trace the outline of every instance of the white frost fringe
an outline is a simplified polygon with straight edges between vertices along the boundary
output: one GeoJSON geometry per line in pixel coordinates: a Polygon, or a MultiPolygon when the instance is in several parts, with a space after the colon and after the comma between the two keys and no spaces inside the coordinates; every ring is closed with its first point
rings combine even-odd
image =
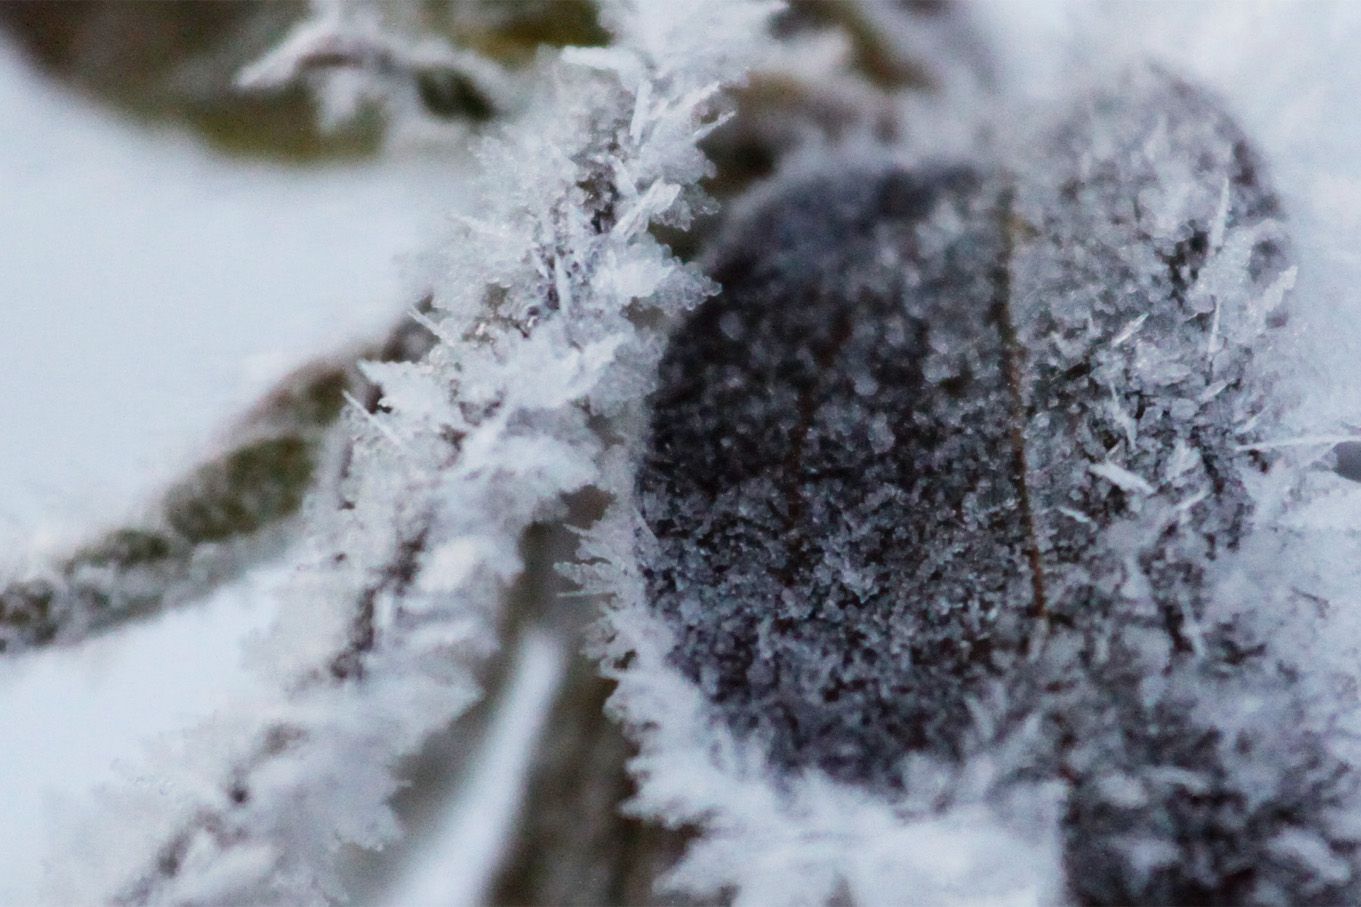
{"type": "Polygon", "coordinates": [[[757,4],[663,2],[616,7],[608,20],[617,39],[608,49],[567,49],[547,89],[506,137],[481,149],[487,185],[480,215],[450,244],[429,325],[442,342],[419,364],[371,364],[366,371],[386,392],[379,411],[350,417],[354,441],[339,503],[313,501],[295,580],[280,590],[279,622],[262,644],[261,659],[279,679],[278,697],[203,725],[144,775],[157,781],[107,793],[103,810],[64,853],[82,855],[80,869],[53,880],[54,899],[66,903],[320,903],[343,896],[337,872],[345,844],[379,848],[400,834],[387,800],[398,786],[392,767],[479,697],[473,672],[496,647],[497,618],[505,589],[521,571],[520,539],[531,523],[562,516],[564,495],[600,483],[606,445],[592,420],[634,421],[662,345],[658,327],[701,300],[711,285],[648,235],[657,222],[685,228],[702,197],[693,186],[710,168],[695,144],[717,121],[717,90],[741,78],[770,10],[757,4]]]}
{"type": "Polygon", "coordinates": [[[635,560],[635,539],[648,537],[631,496],[632,472],[618,469],[615,506],[584,544],[585,559],[597,562],[578,578],[610,601],[597,651],[618,687],[608,704],[642,748],[630,765],[640,787],[630,809],[669,826],[698,825],[702,834],[662,883],[667,889],[712,898],[731,890],[737,906],[825,904],[841,891],[857,904],[1021,905],[1058,902],[1061,898],[1056,791],[1040,786],[1015,793],[1003,808],[983,801],[992,785],[994,765],[1006,763],[1005,754],[952,770],[923,760],[908,765],[911,781],[901,799],[890,800],[858,787],[836,783],[814,770],[782,787],[757,747],[745,745],[716,717],[700,689],[669,663],[672,633],[646,604],[644,585],[635,560]],[[943,812],[931,804],[934,796],[948,790],[953,805],[943,812]]]}

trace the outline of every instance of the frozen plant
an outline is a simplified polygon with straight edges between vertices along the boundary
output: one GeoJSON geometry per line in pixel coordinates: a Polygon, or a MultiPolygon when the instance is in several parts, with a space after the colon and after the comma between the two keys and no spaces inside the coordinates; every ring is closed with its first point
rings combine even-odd
{"type": "Polygon", "coordinates": [[[321,102],[321,122],[334,127],[354,118],[370,106],[382,109],[393,123],[401,125],[428,119],[435,112],[445,116],[459,114],[474,121],[486,121],[518,100],[520,93],[511,74],[493,60],[470,49],[456,47],[406,20],[414,18],[415,7],[399,4],[315,0],[312,15],[299,20],[278,47],[237,75],[240,88],[255,91],[277,90],[306,79],[321,102]]]}
{"type": "Polygon", "coordinates": [[[226,449],[170,487],[142,521],[112,530],[59,561],[32,563],[0,589],[0,653],[11,656],[35,647],[73,644],[175,606],[187,604],[265,561],[298,526],[297,514],[312,485],[323,486],[335,477],[327,455],[348,387],[357,384],[356,360],[411,359],[429,347],[432,337],[414,321],[399,327],[380,345],[315,362],[294,372],[234,426],[226,449]]]}
{"type": "Polygon", "coordinates": [[[1280,533],[1270,498],[1295,481],[1268,440],[1285,430],[1278,344],[1295,275],[1279,204],[1253,147],[1211,97],[1162,71],[1141,67],[969,165],[871,165],[778,180],[720,244],[713,271],[725,288],[676,335],[664,364],[638,486],[640,574],[610,618],[620,691],[614,704],[641,737],[642,805],[660,819],[696,821],[705,831],[672,881],[702,897],[733,887],[743,902],[825,900],[844,884],[858,903],[882,903],[909,889],[930,902],[1071,897],[1083,903],[1275,902],[1301,895],[1332,902],[1355,898],[1356,800],[1348,702],[1315,697],[1326,676],[1286,640],[1319,631],[1318,618],[1299,610],[1298,574],[1246,589],[1235,577],[1249,535],[1280,533]],[[1046,841],[1063,850],[1063,880],[1044,873],[1046,841]],[[949,836],[974,827],[965,847],[949,836]]]}
{"type": "MultiPolygon", "coordinates": [[[[768,7],[716,2],[605,6],[609,45],[542,53],[522,72],[471,46],[419,36],[422,6],[323,4],[241,80],[257,90],[309,82],[334,118],[378,106],[400,130],[451,104],[504,130],[479,147],[484,201],[431,255],[430,301],[407,325],[429,344],[356,367],[381,393],[328,383],[332,407],[305,427],[308,478],[278,504],[269,484],[219,496],[267,504],[238,522],[291,534],[276,624],[256,646],[272,694],[215,717],[93,809],[81,871],[55,881],[55,898],[95,903],[322,903],[343,900],[354,847],[378,850],[400,837],[395,796],[414,755],[440,730],[454,736],[468,790],[450,812],[455,856],[427,864],[397,896],[628,900],[654,881],[647,835],[664,826],[680,855],[658,893],[735,904],[1345,902],[1357,900],[1358,626],[1354,616],[1357,486],[1346,482],[1354,406],[1333,385],[1310,401],[1312,357],[1324,349],[1318,231],[1261,123],[1182,66],[1154,66],[1140,49],[1119,65],[1076,72],[1032,99],[988,80],[1015,75],[1017,58],[988,57],[950,14],[861,4],[796,6],[763,38],[768,7]],[[606,601],[589,650],[616,688],[605,709],[636,743],[631,789],[599,723],[599,678],[544,627],[590,608],[606,601]],[[545,597],[543,537],[581,536],[561,570],[582,588],[534,626],[515,602],[528,584],[545,597]],[[663,243],[700,224],[699,263],[686,264],[663,243]],[[485,733],[457,721],[500,682],[485,733]],[[719,94],[751,73],[734,118],[719,94]],[[701,179],[730,204],[716,229],[701,179]]],[[[192,536],[148,570],[127,536],[112,567],[87,553],[52,569],[56,592],[17,582],[0,591],[0,629],[11,648],[80,638],[103,620],[182,601],[211,581],[192,536]]],[[[999,35],[1045,46],[1014,21],[999,35]]]]}
{"type": "Polygon", "coordinates": [[[348,418],[352,438],[335,498],[310,502],[294,581],[279,591],[286,599],[262,656],[278,679],[278,699],[207,725],[186,743],[188,757],[156,766],[159,788],[110,792],[107,817],[122,829],[119,846],[92,854],[81,877],[62,880],[64,897],[120,903],[309,903],[341,896],[336,871],[342,842],[378,848],[399,831],[386,801],[398,786],[392,767],[477,698],[476,668],[497,646],[498,607],[521,568],[520,541],[531,524],[562,517],[566,495],[602,481],[619,427],[635,420],[661,347],[658,327],[711,292],[711,284],[649,235],[654,223],[685,228],[704,201],[693,185],[709,171],[696,143],[719,119],[718,91],[739,78],[769,10],[761,6],[717,3],[701,7],[621,6],[609,20],[618,40],[608,48],[569,50],[519,126],[480,151],[491,165],[480,219],[466,222],[432,298],[432,313],[413,315],[440,341],[418,363],[366,363],[361,369],[384,390],[376,408],[356,404],[348,418]]]}

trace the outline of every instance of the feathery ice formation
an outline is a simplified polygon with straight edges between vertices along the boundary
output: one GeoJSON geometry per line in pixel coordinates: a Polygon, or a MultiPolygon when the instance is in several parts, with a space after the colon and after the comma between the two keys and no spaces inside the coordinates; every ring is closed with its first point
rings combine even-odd
{"type": "Polygon", "coordinates": [[[777,182],[757,208],[727,231],[714,260],[723,290],[679,330],[664,361],[637,492],[650,536],[642,567],[651,609],[675,634],[669,662],[701,690],[719,723],[766,754],[776,787],[796,786],[810,769],[890,799],[904,792],[908,755],[960,766],[985,755],[998,761],[993,790],[1058,785],[1068,893],[1083,903],[1259,902],[1354,899],[1356,843],[1337,818],[1352,789],[1299,678],[1305,657],[1278,652],[1240,614],[1277,605],[1264,590],[1260,601],[1222,601],[1219,570],[1255,526],[1251,481],[1270,470],[1272,458],[1256,449],[1281,409],[1266,364],[1294,276],[1278,203],[1247,140],[1211,97],[1151,69],[1087,98],[1026,149],[983,164],[861,167],[777,182]]]}

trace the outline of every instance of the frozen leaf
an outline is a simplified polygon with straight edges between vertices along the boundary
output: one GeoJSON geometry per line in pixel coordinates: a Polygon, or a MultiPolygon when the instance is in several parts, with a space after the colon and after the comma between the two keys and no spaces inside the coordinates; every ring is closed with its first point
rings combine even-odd
{"type": "MultiPolygon", "coordinates": [[[[644,666],[620,671],[624,715],[661,726],[644,734],[644,803],[661,805],[661,765],[677,772],[675,727],[708,727],[710,756],[693,753],[714,790],[721,777],[769,786],[768,800],[748,805],[694,795],[661,809],[748,830],[725,839],[747,859],[725,865],[699,847],[681,877],[698,887],[701,870],[784,901],[755,870],[778,844],[752,830],[783,821],[807,837],[778,863],[851,879],[847,853],[817,849],[824,818],[802,805],[821,776],[843,810],[856,789],[873,791],[906,828],[921,828],[981,797],[1001,826],[1042,841],[1055,821],[1065,844],[1070,894],[1083,902],[1255,901],[1293,890],[1335,900],[1350,897],[1356,843],[1330,819],[1349,799],[1345,764],[1318,731],[1297,654],[1270,648],[1244,613],[1282,611],[1268,587],[1248,601],[1221,598],[1220,578],[1257,524],[1251,488],[1274,462],[1253,446],[1279,422],[1287,399],[1273,394],[1269,353],[1293,270],[1278,203],[1248,142],[1211,97],[1164,72],[1139,68],[978,165],[854,168],[781,182],[728,233],[714,261],[724,291],[677,332],[665,361],[637,489],[643,532],[637,605],[667,629],[664,638],[615,618],[648,669],[673,671],[698,693],[694,715],[669,720],[628,683],[644,666]],[[923,755],[960,772],[929,800],[910,766],[923,755]],[[1032,804],[1029,826],[1002,802],[1057,794],[1058,816],[1032,804]],[[889,449],[875,426],[893,428],[889,449]]],[[[867,903],[887,896],[907,857],[856,890],[867,903]]],[[[956,884],[985,873],[983,856],[957,867],[956,884]]],[[[1039,866],[1012,891],[1044,891],[1039,866]]]]}

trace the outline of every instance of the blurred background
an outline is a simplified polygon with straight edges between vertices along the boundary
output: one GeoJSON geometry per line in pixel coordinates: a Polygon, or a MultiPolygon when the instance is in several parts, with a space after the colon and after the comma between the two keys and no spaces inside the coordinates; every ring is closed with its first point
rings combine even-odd
{"type": "MultiPolygon", "coordinates": [[[[242,434],[274,440],[298,427],[270,395],[293,393],[299,368],[324,376],[373,350],[420,299],[407,258],[426,244],[466,196],[470,163],[463,149],[491,115],[475,96],[433,78],[423,89],[433,116],[459,130],[458,140],[384,144],[384,113],[373,104],[323,129],[312,93],[301,83],[257,93],[238,91],[234,79],[243,67],[271,49],[308,9],[301,2],[0,2],[0,563],[8,579],[81,543],[155,517],[163,490],[181,481],[199,533],[214,540],[296,510],[313,465],[260,444],[239,457],[242,434]],[[203,464],[223,463],[215,494],[251,495],[261,487],[273,494],[272,511],[223,522],[231,507],[205,508],[200,486],[182,479],[203,464]]],[[[78,649],[79,664],[48,650],[0,662],[0,714],[9,728],[0,750],[0,904],[32,904],[65,814],[143,759],[149,742],[257,689],[242,643],[269,622],[269,584],[280,580],[269,568],[231,580],[193,610],[91,641],[78,649]]],[[[430,25],[476,43],[510,67],[526,64],[542,41],[590,41],[599,29],[584,3],[490,4],[459,18],[433,4],[430,25]]],[[[339,402],[328,384],[323,423],[339,402]]]]}

